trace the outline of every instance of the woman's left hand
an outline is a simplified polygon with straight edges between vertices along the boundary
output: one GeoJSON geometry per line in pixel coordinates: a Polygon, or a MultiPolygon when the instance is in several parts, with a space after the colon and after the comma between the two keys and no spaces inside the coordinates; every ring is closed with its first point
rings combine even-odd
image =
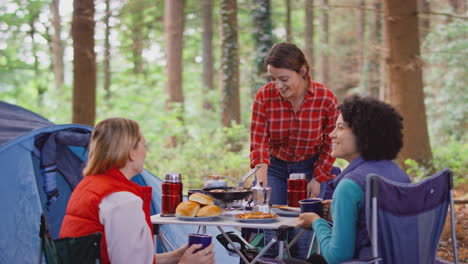
{"type": "Polygon", "coordinates": [[[320,193],[320,183],[316,180],[314,179],[315,178],[311,179],[307,186],[307,197],[309,198],[313,198],[317,197],[320,193]]]}
{"type": "Polygon", "coordinates": [[[332,222],[331,209],[330,211],[331,205],[332,200],[330,199],[328,200],[326,200],[322,201],[323,209],[323,218],[328,221],[331,222],[332,222]]]}
{"type": "Polygon", "coordinates": [[[305,229],[312,230],[312,225],[316,220],[320,218],[316,213],[304,213],[300,214],[297,220],[298,222],[297,226],[302,228],[305,229]]]}

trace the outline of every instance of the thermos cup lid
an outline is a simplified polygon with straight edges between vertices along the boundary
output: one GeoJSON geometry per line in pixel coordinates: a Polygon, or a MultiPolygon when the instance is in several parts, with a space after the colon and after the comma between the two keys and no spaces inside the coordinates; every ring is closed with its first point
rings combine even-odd
{"type": "Polygon", "coordinates": [[[306,174],[304,173],[293,173],[289,175],[289,179],[306,179],[306,174]]]}
{"type": "Polygon", "coordinates": [[[170,172],[168,173],[164,173],[164,181],[167,182],[181,182],[181,174],[179,173],[170,172]]]}

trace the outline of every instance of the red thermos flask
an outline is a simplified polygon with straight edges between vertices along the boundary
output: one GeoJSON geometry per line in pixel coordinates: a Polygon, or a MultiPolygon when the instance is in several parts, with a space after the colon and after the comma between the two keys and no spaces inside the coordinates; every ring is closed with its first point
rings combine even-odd
{"type": "Polygon", "coordinates": [[[292,173],[289,177],[287,185],[288,185],[287,191],[288,205],[288,206],[295,207],[299,207],[299,201],[307,198],[307,182],[306,175],[303,173],[292,173]]]}
{"type": "Polygon", "coordinates": [[[181,173],[164,173],[164,181],[162,184],[162,211],[161,216],[174,216],[176,208],[183,198],[182,193],[183,185],[181,179],[181,173]]]}

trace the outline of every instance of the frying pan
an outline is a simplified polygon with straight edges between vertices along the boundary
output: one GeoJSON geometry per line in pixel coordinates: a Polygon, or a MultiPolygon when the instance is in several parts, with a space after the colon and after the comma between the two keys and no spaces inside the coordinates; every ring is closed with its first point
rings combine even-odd
{"type": "Polygon", "coordinates": [[[252,194],[251,190],[245,189],[239,189],[232,187],[223,187],[221,188],[204,188],[203,190],[205,194],[215,199],[222,200],[220,201],[226,202],[230,202],[236,200],[241,200],[246,198],[252,194]],[[215,190],[221,189],[226,191],[224,192],[211,192],[211,191],[217,189],[215,190]]]}

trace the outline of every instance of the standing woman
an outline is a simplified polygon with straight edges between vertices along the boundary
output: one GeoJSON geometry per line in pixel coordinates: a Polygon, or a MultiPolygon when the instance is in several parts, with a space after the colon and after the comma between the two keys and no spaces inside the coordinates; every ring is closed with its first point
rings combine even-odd
{"type": "Polygon", "coordinates": [[[138,123],[132,120],[121,118],[110,118],[99,123],[93,130],[90,143],[88,162],[83,172],[85,177],[74,190],[70,198],[60,232],[60,237],[78,237],[97,232],[102,232],[101,247],[102,263],[144,263],[148,264],[156,262],[160,264],[169,263],[198,263],[209,264],[214,263],[213,245],[194,253],[201,245],[184,246],[172,252],[156,254],[150,217],[151,187],[144,187],[130,181],[136,174],[142,173],[147,151],[145,145],[145,140],[140,131],[138,123]]]}
{"type": "Polygon", "coordinates": [[[260,166],[257,174],[257,182],[263,182],[264,186],[272,187],[272,204],[287,204],[287,180],[290,173],[305,173],[308,181],[308,197],[317,197],[322,190],[320,184],[330,180],[334,177],[330,172],[335,159],[330,156],[331,149],[329,135],[334,128],[338,114],[336,97],[332,91],[324,86],[312,80],[309,75],[309,66],[302,51],[296,45],[289,43],[280,43],[274,45],[267,55],[265,62],[271,81],[257,91],[254,103],[251,124],[251,136],[250,157],[251,167],[260,166]]]}
{"type": "MultiPolygon", "coordinates": [[[[291,173],[306,173],[308,197],[316,197],[323,194],[326,181],[330,180],[334,177],[330,172],[335,159],[330,156],[330,141],[329,134],[333,130],[338,114],[336,97],[333,92],[324,86],[312,80],[309,75],[309,66],[302,51],[292,43],[280,43],[273,46],[266,57],[264,62],[271,80],[263,87],[257,91],[253,107],[251,126],[251,136],[250,157],[251,167],[261,166],[257,173],[257,181],[272,188],[271,203],[282,205],[287,204],[287,181],[291,173]]],[[[300,237],[291,250],[294,257],[303,259],[307,256],[308,242],[312,234],[308,233],[300,237]]],[[[273,257],[277,255],[277,246],[272,246],[266,255],[273,257]]],[[[275,233],[265,229],[265,242],[271,240],[275,233]]],[[[298,231],[288,232],[288,236],[291,240],[298,231]]]]}

